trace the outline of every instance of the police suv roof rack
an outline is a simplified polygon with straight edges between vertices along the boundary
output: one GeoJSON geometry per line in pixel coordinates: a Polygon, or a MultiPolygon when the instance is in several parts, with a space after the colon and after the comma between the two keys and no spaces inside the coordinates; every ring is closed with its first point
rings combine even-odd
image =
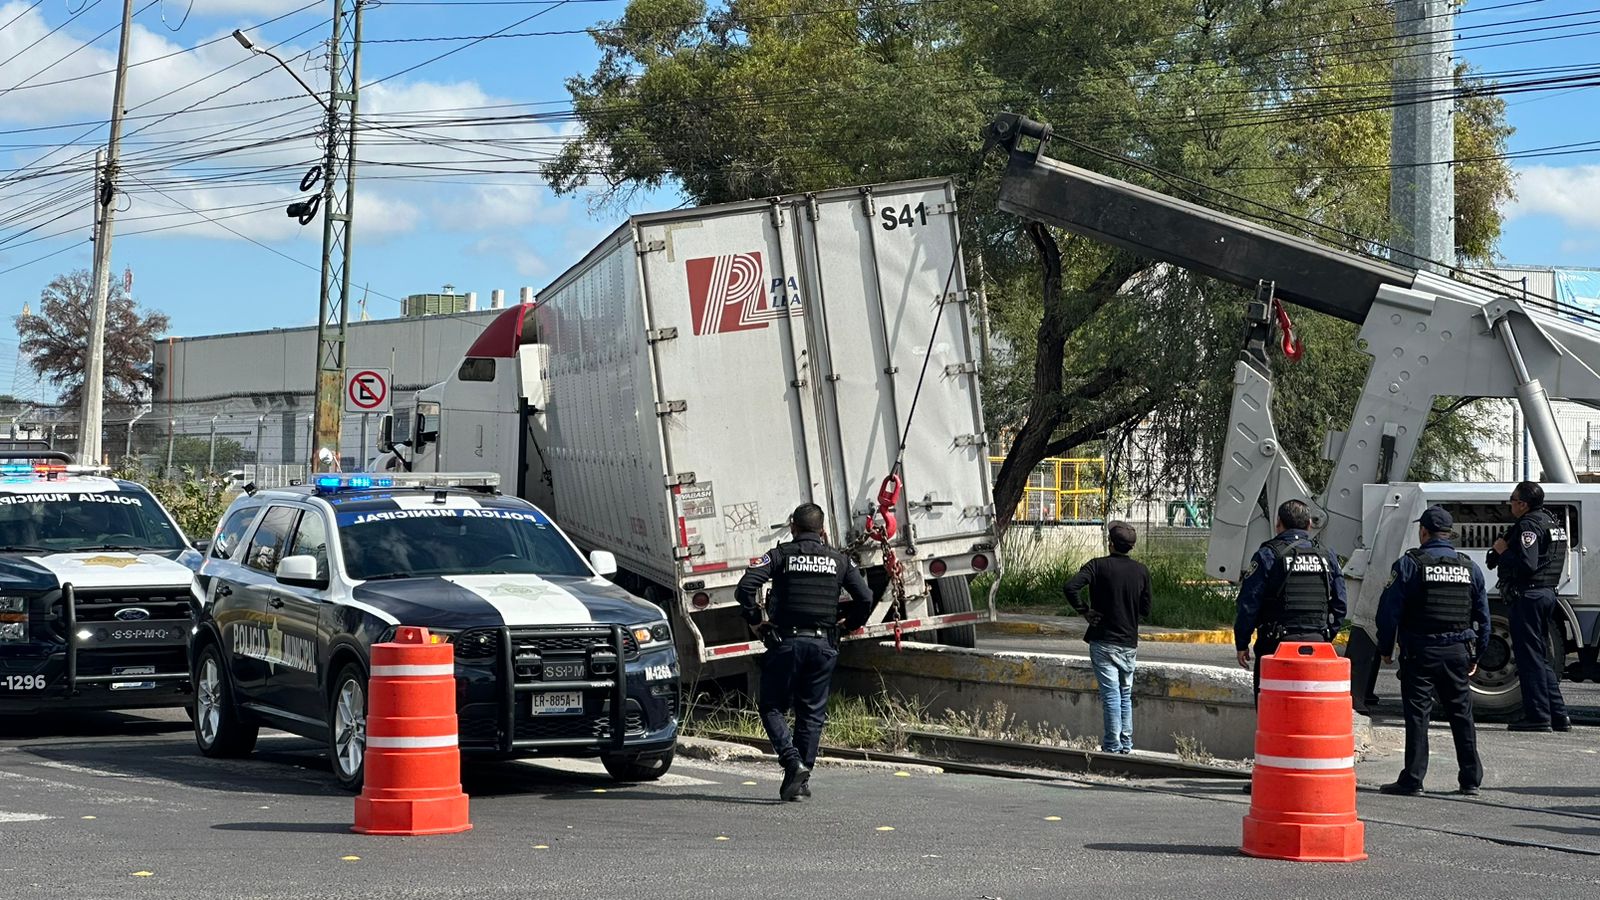
{"type": "Polygon", "coordinates": [[[332,473],[314,476],[312,484],[318,494],[344,491],[405,488],[443,490],[452,488],[487,493],[496,493],[500,483],[499,474],[491,472],[469,472],[465,473],[352,473],[344,474],[332,473]]]}
{"type": "Polygon", "coordinates": [[[73,463],[72,456],[62,451],[47,449],[17,449],[13,447],[0,448],[0,460],[17,460],[36,461],[53,460],[67,464],[73,463]]]}

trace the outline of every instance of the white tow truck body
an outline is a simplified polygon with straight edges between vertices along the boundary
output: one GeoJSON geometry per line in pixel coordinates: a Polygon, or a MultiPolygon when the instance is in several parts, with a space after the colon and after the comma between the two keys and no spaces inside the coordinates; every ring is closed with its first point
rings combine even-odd
{"type": "MultiPolygon", "coordinates": [[[[944,629],[945,638],[970,643],[971,626],[993,610],[974,611],[966,578],[998,566],[993,499],[978,383],[983,341],[979,294],[966,286],[952,183],[926,180],[635,216],[539,293],[532,307],[513,308],[486,331],[452,379],[417,393],[416,415],[397,414],[394,440],[411,442],[410,465],[417,470],[492,470],[553,515],[581,546],[615,553],[622,584],[671,611],[685,661],[717,662],[762,652],[737,613],[733,589],[747,567],[788,536],[788,514],[802,502],[823,506],[830,543],[853,552],[881,600],[861,638],[944,629]],[[880,545],[861,536],[885,477],[895,470],[903,442],[904,491],[895,509],[900,531],[889,544],[902,563],[904,605],[895,604],[880,545]]],[[[701,668],[714,676],[739,666],[701,668]]]]}
{"type": "MultiPolygon", "coordinates": [[[[1271,537],[1276,508],[1291,498],[1308,503],[1317,538],[1342,558],[1349,591],[1356,698],[1370,669],[1378,601],[1394,560],[1416,541],[1415,519],[1430,502],[1455,510],[1469,551],[1485,549],[1510,523],[1510,484],[1414,484],[1404,480],[1437,397],[1515,398],[1543,463],[1547,499],[1576,530],[1559,596],[1564,608],[1553,654],[1558,665],[1570,647],[1590,666],[1600,641],[1600,600],[1585,596],[1586,536],[1600,523],[1600,485],[1578,484],[1549,407],[1549,397],[1592,403],[1600,401],[1600,323],[1591,315],[1350,253],[1047,158],[1050,126],[1008,114],[990,125],[989,140],[1009,151],[1009,164],[998,195],[1000,208],[1256,291],[1245,316],[1250,331],[1234,373],[1233,404],[1220,458],[1207,565],[1212,576],[1238,582],[1258,546],[1271,537]],[[1323,453],[1334,464],[1326,489],[1316,497],[1282,447],[1274,420],[1268,347],[1275,341],[1273,302],[1298,304],[1361,325],[1358,347],[1373,358],[1347,428],[1329,433],[1323,453]]],[[[1473,680],[1482,710],[1511,715],[1521,706],[1503,604],[1491,587],[1493,647],[1473,680]]]]}

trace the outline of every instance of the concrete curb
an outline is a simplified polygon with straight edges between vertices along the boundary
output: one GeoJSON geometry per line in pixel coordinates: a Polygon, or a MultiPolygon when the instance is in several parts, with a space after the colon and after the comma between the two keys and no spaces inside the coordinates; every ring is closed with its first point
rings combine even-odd
{"type": "MultiPolygon", "coordinates": [[[[678,748],[686,757],[717,762],[738,761],[778,764],[776,755],[762,750],[755,744],[764,742],[759,739],[710,731],[716,738],[700,737],[680,737],[678,748]]],[[[937,775],[946,773],[944,769],[932,763],[917,764],[893,762],[856,757],[877,752],[834,748],[823,746],[817,761],[818,767],[870,768],[894,772],[903,771],[917,775],[937,775]]]]}
{"type": "MultiPolygon", "coordinates": [[[[980,633],[1006,635],[1051,635],[1075,638],[1082,638],[1085,628],[1029,621],[1009,620],[1003,618],[992,622],[980,623],[978,627],[980,633]]],[[[1180,630],[1141,632],[1139,640],[1169,643],[1179,643],[1217,645],[1226,645],[1234,643],[1234,631],[1230,628],[1207,630],[1180,630]]],[[[1335,635],[1333,643],[1337,646],[1344,646],[1348,641],[1348,634],[1335,635]]]]}

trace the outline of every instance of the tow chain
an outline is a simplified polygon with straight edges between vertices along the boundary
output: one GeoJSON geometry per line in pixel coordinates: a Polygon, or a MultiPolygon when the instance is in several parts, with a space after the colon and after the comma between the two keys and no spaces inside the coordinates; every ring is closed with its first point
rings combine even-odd
{"type": "Polygon", "coordinates": [[[905,598],[904,573],[903,568],[889,542],[898,532],[896,510],[904,485],[898,473],[892,473],[880,483],[876,510],[868,513],[861,536],[852,547],[852,551],[860,551],[869,542],[877,543],[882,553],[884,569],[889,578],[892,599],[891,614],[893,620],[895,647],[898,652],[901,645],[905,598]]]}

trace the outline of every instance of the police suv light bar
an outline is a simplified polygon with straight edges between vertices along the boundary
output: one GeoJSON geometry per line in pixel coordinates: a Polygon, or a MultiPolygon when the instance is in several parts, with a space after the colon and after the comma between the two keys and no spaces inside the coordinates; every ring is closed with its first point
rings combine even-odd
{"type": "Polygon", "coordinates": [[[4,477],[9,481],[32,480],[52,480],[65,475],[103,475],[110,472],[109,467],[101,466],[66,465],[54,463],[9,462],[0,464],[0,477],[4,477]]]}
{"type": "Polygon", "coordinates": [[[330,493],[342,491],[393,488],[463,488],[484,491],[492,491],[498,488],[500,481],[499,473],[485,472],[467,473],[408,473],[376,474],[358,473],[317,475],[312,483],[317,493],[330,493]]]}

